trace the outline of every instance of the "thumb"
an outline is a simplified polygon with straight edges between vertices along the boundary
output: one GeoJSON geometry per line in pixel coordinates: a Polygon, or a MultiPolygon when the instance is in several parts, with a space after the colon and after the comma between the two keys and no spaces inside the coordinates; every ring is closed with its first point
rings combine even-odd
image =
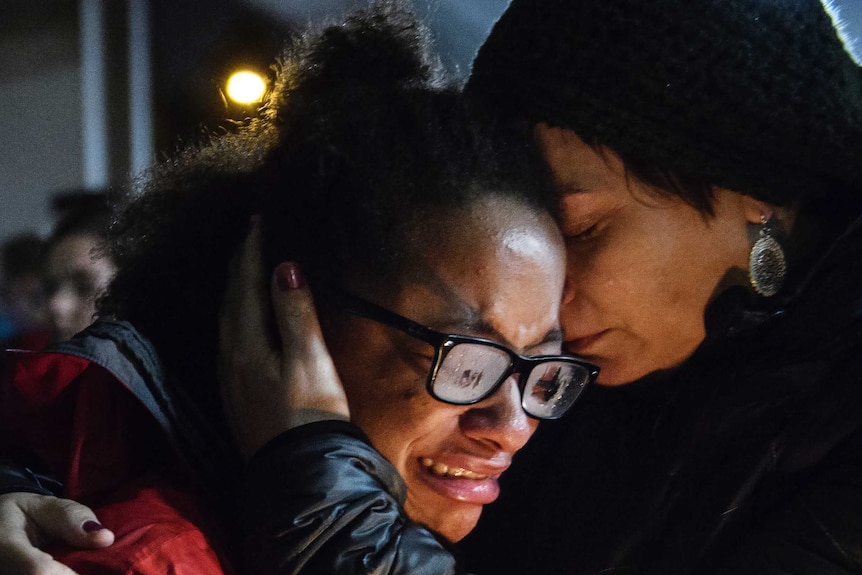
{"type": "Polygon", "coordinates": [[[113,532],[101,525],[93,511],[88,507],[72,500],[50,497],[39,503],[35,501],[26,503],[22,505],[25,511],[49,538],[61,540],[75,548],[100,548],[109,546],[115,541],[113,532]]]}

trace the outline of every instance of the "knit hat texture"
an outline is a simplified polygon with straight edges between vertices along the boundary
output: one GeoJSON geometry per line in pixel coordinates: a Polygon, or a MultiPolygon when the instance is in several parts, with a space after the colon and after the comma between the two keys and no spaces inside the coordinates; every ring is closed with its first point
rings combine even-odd
{"type": "Polygon", "coordinates": [[[703,177],[710,183],[783,205],[801,197],[849,194],[862,197],[862,69],[851,59],[819,0],[513,0],[476,56],[467,91],[514,115],[574,130],[584,141],[606,145],[626,158],[635,158],[681,174],[703,177]]]}

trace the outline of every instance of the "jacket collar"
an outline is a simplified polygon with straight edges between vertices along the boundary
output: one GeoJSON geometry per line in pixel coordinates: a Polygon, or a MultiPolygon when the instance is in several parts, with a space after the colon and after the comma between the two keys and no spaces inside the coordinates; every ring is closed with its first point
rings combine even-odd
{"type": "Polygon", "coordinates": [[[229,436],[225,423],[199,407],[198,403],[186,392],[182,382],[172,380],[166,373],[152,343],[129,322],[106,318],[99,320],[69,340],[52,345],[44,351],[62,353],[84,358],[106,369],[144,405],[156,420],[175,450],[214,500],[221,500],[231,491],[243,464],[229,436]]]}

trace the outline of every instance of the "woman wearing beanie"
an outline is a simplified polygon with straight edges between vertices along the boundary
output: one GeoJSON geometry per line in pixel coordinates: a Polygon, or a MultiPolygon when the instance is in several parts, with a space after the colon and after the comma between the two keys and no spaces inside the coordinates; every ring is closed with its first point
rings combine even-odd
{"type": "Polygon", "coordinates": [[[529,122],[557,181],[569,259],[562,322],[568,349],[600,366],[599,385],[587,389],[568,418],[543,424],[503,479],[501,499],[487,509],[464,551],[475,573],[567,574],[859,573],[862,567],[862,262],[862,72],[846,52],[819,0],[513,0],[476,59],[467,92],[517,122],[529,122]]]}
{"type": "Polygon", "coordinates": [[[529,122],[557,182],[568,253],[568,294],[561,313],[567,349],[600,366],[599,380],[567,419],[542,426],[504,482],[504,498],[487,512],[467,547],[477,573],[630,573],[637,574],[782,573],[857,573],[862,571],[862,121],[862,71],[845,50],[819,0],[514,0],[479,52],[466,90],[516,120],[529,122]]]}

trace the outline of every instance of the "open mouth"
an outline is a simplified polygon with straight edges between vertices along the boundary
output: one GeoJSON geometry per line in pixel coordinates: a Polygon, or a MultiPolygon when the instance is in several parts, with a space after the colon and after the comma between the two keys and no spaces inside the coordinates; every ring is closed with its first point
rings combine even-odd
{"type": "Polygon", "coordinates": [[[414,489],[419,485],[423,485],[438,496],[465,504],[474,505],[484,505],[495,501],[499,495],[499,485],[497,479],[505,467],[493,466],[494,471],[483,466],[479,469],[487,473],[479,473],[476,468],[472,469],[443,463],[427,457],[420,457],[418,461],[418,466],[421,472],[414,476],[418,480],[418,484],[413,485],[414,489]]]}
{"type": "Polygon", "coordinates": [[[472,471],[458,467],[451,467],[445,464],[434,461],[428,458],[421,458],[420,463],[434,474],[440,477],[446,477],[479,480],[487,479],[491,476],[478,474],[472,471]]]}

